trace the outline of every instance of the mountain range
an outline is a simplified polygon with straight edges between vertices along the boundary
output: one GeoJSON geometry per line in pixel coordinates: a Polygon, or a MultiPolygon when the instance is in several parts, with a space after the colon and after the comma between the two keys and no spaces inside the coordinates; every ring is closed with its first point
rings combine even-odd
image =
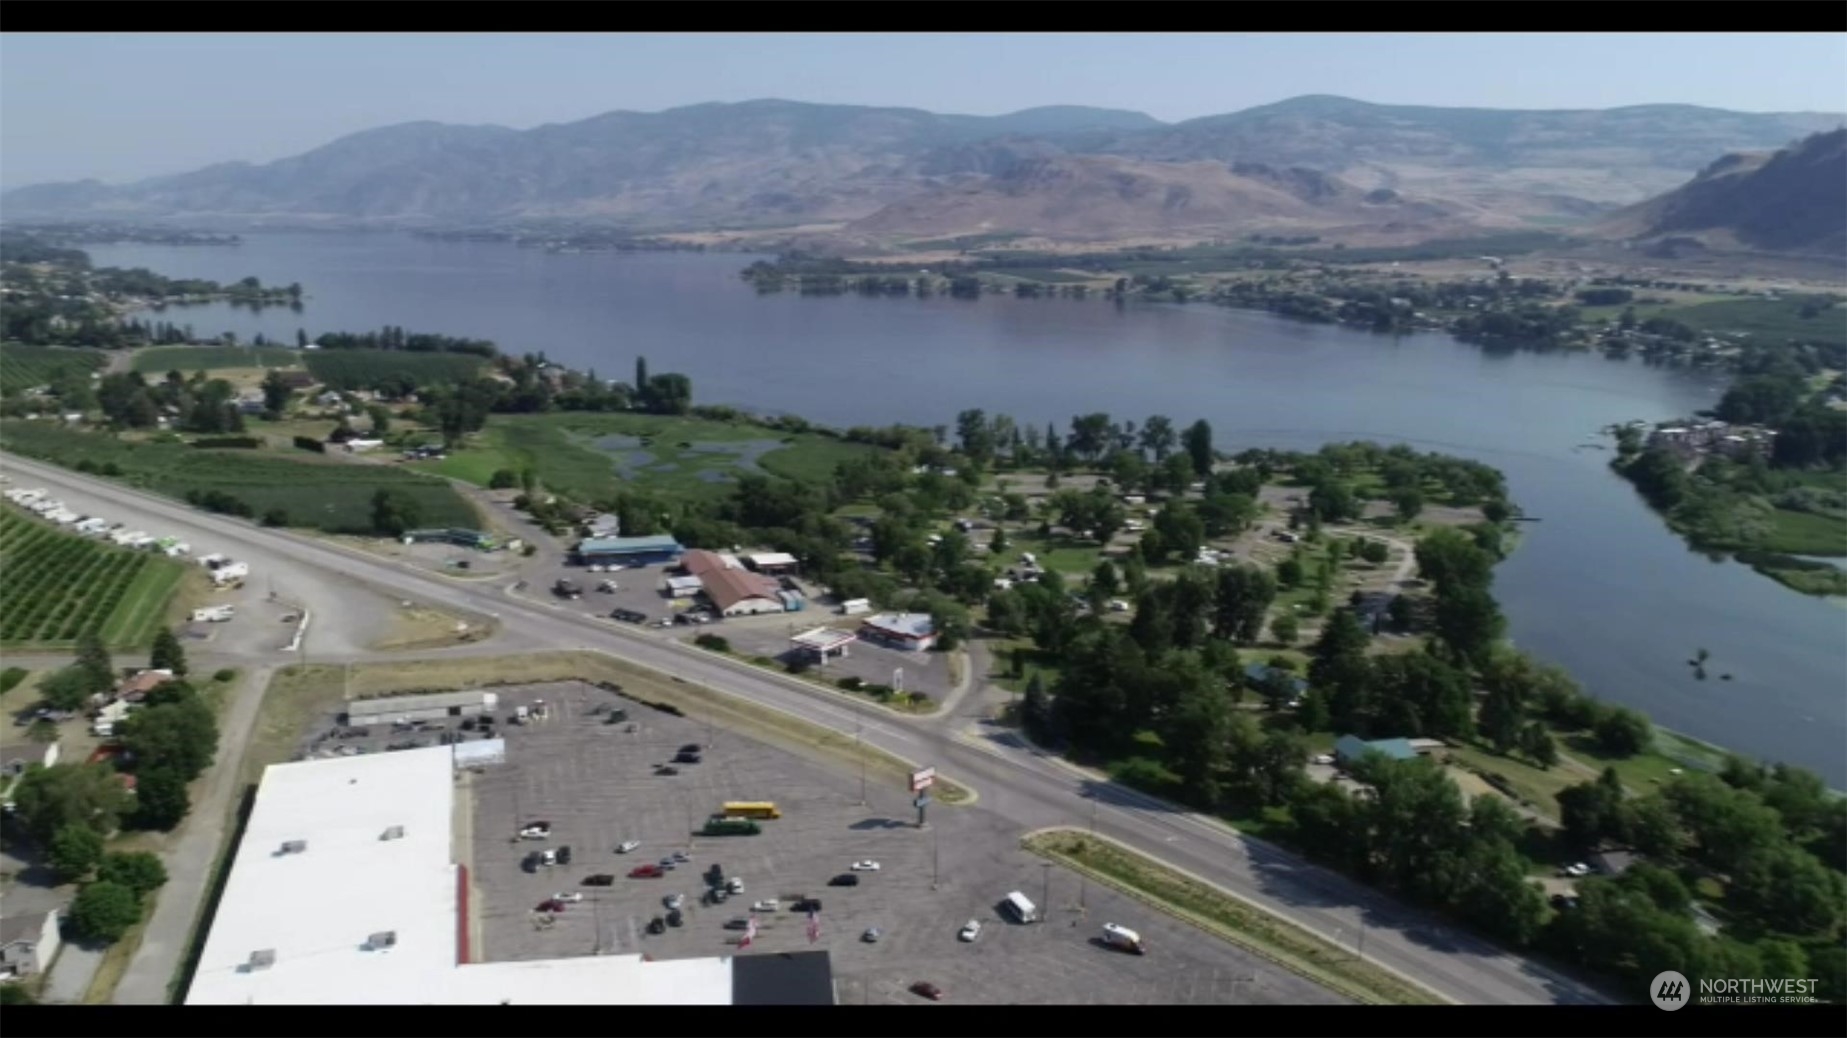
{"type": "Polygon", "coordinates": [[[1529,111],[1377,105],[1338,97],[1311,96],[1170,125],[1138,112],[1074,106],[1036,108],[1000,116],[941,115],[917,109],[811,104],[776,100],[694,105],[655,113],[619,112],[526,130],[416,122],[356,133],[300,155],[260,165],[237,162],[116,186],[93,181],[27,186],[0,195],[0,210],[9,219],[179,219],[225,223],[477,226],[549,222],[608,225],[643,232],[822,225],[860,242],[993,232],[1078,240],[1204,236],[1271,228],[1322,228],[1353,235],[1423,235],[1474,227],[1564,226],[1588,221],[1678,186],[1724,153],[1770,149],[1842,125],[1842,115],[1818,113],[1743,113],[1681,105],[1654,105],[1601,110],[1529,111]]]}

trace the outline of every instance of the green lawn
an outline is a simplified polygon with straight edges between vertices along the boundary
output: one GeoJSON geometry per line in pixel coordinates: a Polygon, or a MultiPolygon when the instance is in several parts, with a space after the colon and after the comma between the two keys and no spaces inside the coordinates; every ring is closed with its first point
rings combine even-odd
{"type": "Polygon", "coordinates": [[[71,468],[87,460],[92,466],[115,465],[127,483],[180,499],[190,491],[219,491],[249,505],[258,518],[274,507],[286,512],[289,524],[337,533],[371,532],[371,499],[379,488],[399,491],[417,503],[419,525],[477,527],[480,521],[473,508],[446,482],[422,476],[395,465],[354,463],[298,451],[242,450],[203,450],[172,442],[130,441],[103,433],[74,430],[40,422],[8,421],[0,425],[0,440],[9,450],[71,468]]]}
{"type": "Polygon", "coordinates": [[[179,564],[144,567],[136,576],[102,631],[105,641],[112,644],[137,646],[151,644],[155,635],[164,625],[167,606],[179,584],[184,571],[179,564]]]}
{"type": "Polygon", "coordinates": [[[1720,334],[1739,332],[1762,342],[1781,342],[1786,340],[1811,341],[1838,346],[1847,345],[1847,322],[1838,306],[1825,296],[1790,296],[1780,299],[1744,298],[1720,300],[1664,310],[1663,315],[1702,331],[1720,334]],[[1801,316],[1811,306],[1818,308],[1810,317],[1801,316]]]}
{"type": "Polygon", "coordinates": [[[1761,546],[1763,550],[1784,554],[1822,556],[1847,556],[1847,520],[1806,512],[1777,508],[1772,517],[1774,525],[1772,533],[1761,546]]]}
{"type": "Polygon", "coordinates": [[[821,480],[831,475],[837,463],[876,449],[811,433],[787,434],[754,426],[696,419],[634,414],[563,413],[542,415],[494,416],[466,447],[441,461],[412,466],[484,486],[498,469],[534,468],[543,486],[585,502],[608,496],[623,486],[696,495],[722,494],[739,473],[755,470],[796,480],[821,480]],[[609,437],[628,438],[622,442],[608,442],[609,437]]]}
{"type": "Polygon", "coordinates": [[[1029,529],[1017,532],[1009,531],[1008,538],[1010,544],[1007,556],[1002,562],[1012,562],[1023,552],[1033,553],[1041,567],[1062,573],[1073,590],[1077,590],[1079,585],[1070,578],[1087,578],[1095,569],[1102,556],[1102,545],[1090,540],[1080,540],[1060,535],[1048,539],[1040,537],[1029,529]]]}
{"type": "Polygon", "coordinates": [[[172,369],[187,374],[201,370],[257,368],[261,367],[284,368],[300,366],[303,355],[300,351],[279,347],[174,346],[145,348],[136,352],[132,361],[133,370],[150,375],[163,375],[172,369]]]}

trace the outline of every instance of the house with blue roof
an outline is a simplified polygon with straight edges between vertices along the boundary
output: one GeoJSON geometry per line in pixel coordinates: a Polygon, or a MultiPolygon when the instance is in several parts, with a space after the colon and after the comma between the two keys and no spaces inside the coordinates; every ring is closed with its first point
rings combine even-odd
{"type": "Polygon", "coordinates": [[[1272,674],[1282,675],[1290,681],[1292,696],[1298,698],[1307,692],[1309,684],[1306,680],[1288,671],[1258,663],[1249,663],[1243,669],[1246,685],[1253,690],[1261,692],[1272,674]]]}
{"type": "Polygon", "coordinates": [[[576,550],[579,562],[587,565],[614,562],[632,566],[676,562],[687,550],[671,535],[622,537],[594,537],[583,540],[576,550]]]}

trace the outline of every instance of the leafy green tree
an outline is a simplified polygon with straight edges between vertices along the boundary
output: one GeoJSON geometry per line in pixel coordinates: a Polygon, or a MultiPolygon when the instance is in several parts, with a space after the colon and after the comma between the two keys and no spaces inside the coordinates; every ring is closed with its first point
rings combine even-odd
{"type": "Polygon", "coordinates": [[[392,412],[387,408],[378,404],[372,404],[367,407],[367,413],[370,420],[372,437],[381,438],[389,433],[392,419],[392,412]]]}
{"type": "Polygon", "coordinates": [[[162,628],[156,635],[152,646],[149,665],[151,669],[167,669],[177,676],[187,675],[188,667],[183,647],[171,630],[162,628]]]}
{"type": "Polygon", "coordinates": [[[134,890],[119,883],[99,881],[87,885],[81,889],[70,908],[70,920],[75,931],[80,937],[103,944],[113,944],[141,919],[142,906],[134,890]]]}
{"type": "Polygon", "coordinates": [[[1659,792],[1673,809],[1690,841],[1687,853],[1714,870],[1730,874],[1743,869],[1762,848],[1778,844],[1786,838],[1780,817],[1751,792],[1731,789],[1713,776],[1697,772],[1673,777],[1659,792]]]}
{"type": "Polygon", "coordinates": [[[1291,555],[1280,562],[1276,569],[1276,581],[1284,588],[1293,588],[1298,587],[1302,584],[1304,577],[1303,565],[1298,557],[1291,555]]]}
{"type": "Polygon", "coordinates": [[[1757,849],[1732,876],[1727,892],[1727,906],[1743,912],[1775,931],[1796,936],[1828,938],[1838,937],[1847,909],[1847,878],[1823,865],[1812,855],[1785,842],[1757,849]]]}
{"type": "Polygon", "coordinates": [[[371,517],[374,531],[385,536],[398,537],[408,530],[419,527],[421,519],[421,508],[415,500],[403,492],[380,487],[373,496],[371,517]]]}
{"type": "Polygon", "coordinates": [[[1652,741],[1652,729],[1647,717],[1634,710],[1623,707],[1615,707],[1604,713],[1595,728],[1594,734],[1600,749],[1613,756],[1630,757],[1645,750],[1652,741]]]}
{"type": "Polygon", "coordinates": [[[1620,778],[1613,768],[1606,768],[1597,780],[1570,786],[1555,795],[1560,808],[1560,818],[1566,838],[1573,846],[1582,850],[1592,850],[1606,839],[1621,840],[1627,835],[1628,826],[1620,778]]]}
{"type": "Polygon", "coordinates": [[[265,377],[261,385],[266,415],[279,418],[285,411],[296,393],[278,369],[271,369],[265,377]]]}
{"type": "Polygon", "coordinates": [[[103,764],[59,764],[51,767],[28,770],[16,783],[11,793],[19,819],[34,838],[48,843],[60,829],[70,825],[84,825],[102,834],[112,832],[129,805],[129,798],[114,770],[103,764]]]}
{"type": "Polygon", "coordinates": [[[58,829],[51,842],[48,858],[53,871],[65,882],[77,882],[88,876],[103,858],[104,848],[103,836],[87,825],[75,823],[65,825],[58,829]]]}
{"type": "Polygon", "coordinates": [[[1491,582],[1494,559],[1475,545],[1469,535],[1450,527],[1441,527],[1419,539],[1415,550],[1420,576],[1431,583],[1440,595],[1449,590],[1467,588],[1486,589],[1491,582]]]}
{"type": "Polygon", "coordinates": [[[60,669],[41,682],[37,690],[44,703],[54,710],[73,711],[80,709],[95,690],[94,673],[80,666],[74,665],[60,669]]]}
{"type": "Polygon", "coordinates": [[[1273,638],[1278,642],[1286,646],[1293,645],[1299,636],[1299,624],[1293,613],[1284,610],[1270,622],[1270,630],[1273,638]]]}
{"type": "Polygon", "coordinates": [[[1464,587],[1438,594],[1433,624],[1437,635],[1459,659],[1478,663],[1489,656],[1505,628],[1505,621],[1496,602],[1484,587],[1464,587]]]}
{"type": "Polygon", "coordinates": [[[1160,465],[1156,471],[1155,480],[1158,486],[1174,494],[1178,494],[1186,490],[1199,473],[1190,454],[1170,454],[1160,465]]]}
{"type": "Polygon", "coordinates": [[[1160,543],[1164,551],[1178,554],[1183,561],[1189,562],[1195,559],[1204,539],[1204,530],[1202,522],[1193,508],[1183,502],[1171,502],[1155,516],[1152,531],[1158,535],[1160,543]]]}
{"type": "Polygon", "coordinates": [[[1174,449],[1177,442],[1177,436],[1170,418],[1163,415],[1152,415],[1144,422],[1139,435],[1139,445],[1141,450],[1151,455],[1157,464],[1162,463],[1174,449]]]}
{"type": "Polygon", "coordinates": [[[1548,769],[1558,762],[1558,753],[1555,740],[1543,724],[1537,721],[1528,723],[1520,730],[1519,743],[1521,751],[1543,769],[1548,769]]]}
{"type": "Polygon", "coordinates": [[[1218,574],[1214,602],[1213,631],[1218,636],[1247,644],[1254,643],[1261,635],[1265,617],[1276,596],[1276,584],[1269,574],[1248,563],[1221,567],[1218,574]]]}
{"type": "Polygon", "coordinates": [[[1416,486],[1408,486],[1394,490],[1390,496],[1400,523],[1410,523],[1422,512],[1425,502],[1422,492],[1416,486]]]}
{"type": "Polygon", "coordinates": [[[171,767],[188,780],[198,776],[209,766],[215,754],[218,734],[216,722],[211,711],[195,693],[181,701],[148,706],[130,716],[121,724],[122,744],[145,767],[171,767]]]}
{"type": "Polygon", "coordinates": [[[1389,549],[1385,542],[1369,539],[1362,544],[1360,550],[1360,557],[1366,561],[1376,565],[1385,563],[1389,557],[1389,549]]]}
{"type": "Polygon", "coordinates": [[[519,476],[514,470],[507,468],[502,468],[497,470],[490,476],[489,489],[511,489],[517,487],[519,483],[519,476]]]}
{"type": "Polygon", "coordinates": [[[1323,522],[1337,522],[1359,516],[1360,503],[1347,484],[1332,480],[1328,480],[1317,484],[1311,489],[1308,498],[1309,506],[1323,522]]]}
{"type": "Polygon", "coordinates": [[[1203,418],[1188,426],[1182,435],[1183,449],[1191,461],[1195,472],[1202,477],[1208,475],[1212,472],[1215,457],[1211,427],[1203,418]]]}
{"type": "Polygon", "coordinates": [[[164,885],[168,879],[168,873],[156,854],[144,852],[114,852],[103,855],[97,868],[97,880],[118,883],[134,891],[138,897],[143,897],[164,885]]]}
{"type": "Polygon", "coordinates": [[[131,821],[135,828],[156,831],[170,831],[182,821],[190,809],[190,803],[186,779],[173,767],[152,767],[138,771],[134,810],[131,821]]]}
{"type": "Polygon", "coordinates": [[[103,692],[113,688],[116,680],[116,674],[112,660],[96,627],[89,627],[78,635],[75,646],[75,665],[90,676],[90,692],[103,692]]]}

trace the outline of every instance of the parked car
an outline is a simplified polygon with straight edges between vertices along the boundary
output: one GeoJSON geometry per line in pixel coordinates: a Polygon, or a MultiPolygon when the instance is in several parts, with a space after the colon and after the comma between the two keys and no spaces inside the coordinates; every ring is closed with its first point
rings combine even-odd
{"type": "Polygon", "coordinates": [[[626,840],[619,844],[615,849],[617,854],[626,854],[636,849],[640,846],[639,841],[633,840],[626,840]]]}
{"type": "Polygon", "coordinates": [[[671,871],[677,867],[677,862],[671,857],[663,857],[658,863],[659,867],[665,870],[671,871]]]}
{"type": "Polygon", "coordinates": [[[1591,873],[1591,867],[1586,863],[1580,862],[1566,865],[1559,870],[1559,876],[1577,878],[1586,876],[1591,873]]]}
{"type": "Polygon", "coordinates": [[[1316,754],[1311,759],[1311,763],[1318,765],[1331,765],[1335,762],[1335,758],[1331,755],[1327,754],[1316,754]]]}
{"type": "Polygon", "coordinates": [[[882,936],[882,932],[879,927],[874,926],[867,929],[862,935],[862,940],[866,943],[877,943],[882,936]]]}
{"type": "Polygon", "coordinates": [[[572,851],[570,845],[564,845],[557,849],[557,863],[565,865],[570,865],[572,858],[572,851]]]}
{"type": "Polygon", "coordinates": [[[835,876],[829,882],[829,886],[842,887],[850,887],[859,885],[860,880],[858,875],[853,873],[844,873],[835,876]]]}
{"type": "Polygon", "coordinates": [[[670,765],[664,764],[656,766],[654,773],[663,776],[673,776],[679,773],[678,769],[670,765]]]}
{"type": "Polygon", "coordinates": [[[822,903],[818,898],[804,897],[793,902],[791,910],[798,913],[819,912],[822,907],[822,903]]]}
{"type": "Polygon", "coordinates": [[[773,912],[780,908],[780,899],[772,898],[759,900],[752,905],[752,910],[760,912],[773,912]]]}
{"type": "Polygon", "coordinates": [[[935,1001],[941,1001],[944,995],[941,988],[932,983],[919,981],[910,986],[910,991],[922,997],[935,1001]]]}
{"type": "Polygon", "coordinates": [[[629,872],[629,878],[658,878],[664,875],[664,871],[656,865],[649,864],[636,867],[629,872]]]}
{"type": "Polygon", "coordinates": [[[854,863],[850,868],[855,871],[879,871],[881,867],[879,862],[871,860],[865,860],[854,863]]]}
{"type": "Polygon", "coordinates": [[[679,753],[698,753],[702,752],[703,748],[700,744],[694,743],[681,745],[678,750],[679,753]]]}
{"type": "Polygon", "coordinates": [[[674,763],[679,764],[695,765],[701,763],[702,759],[699,754],[682,751],[673,758],[674,763]]]}
{"type": "Polygon", "coordinates": [[[671,856],[674,861],[681,863],[686,863],[690,861],[690,855],[687,851],[681,850],[674,850],[671,856]]]}
{"type": "Polygon", "coordinates": [[[978,920],[970,919],[960,931],[958,936],[961,941],[972,942],[978,938],[983,926],[978,920]]]}
{"type": "Polygon", "coordinates": [[[725,929],[740,930],[749,929],[750,921],[747,917],[735,917],[726,921],[723,925],[725,929]]]}
{"type": "Polygon", "coordinates": [[[667,927],[661,917],[654,917],[649,923],[646,928],[648,933],[654,935],[662,934],[667,927]]]}
{"type": "Polygon", "coordinates": [[[539,852],[535,851],[528,854],[522,862],[522,868],[529,873],[536,873],[543,864],[543,855],[539,852]]]}
{"type": "Polygon", "coordinates": [[[744,880],[740,877],[733,876],[726,882],[725,889],[728,894],[733,895],[742,895],[745,891],[745,885],[744,880]]]}
{"type": "Polygon", "coordinates": [[[617,608],[611,614],[612,618],[619,621],[631,623],[644,623],[647,619],[646,614],[627,608],[617,608]]]}
{"type": "Polygon", "coordinates": [[[685,899],[683,894],[676,893],[668,895],[663,898],[664,907],[671,910],[682,908],[685,899]]]}
{"type": "Polygon", "coordinates": [[[666,918],[668,925],[674,927],[682,927],[684,920],[683,913],[677,909],[673,909],[668,911],[666,918]]]}
{"type": "Polygon", "coordinates": [[[578,903],[583,901],[584,895],[580,892],[570,892],[566,893],[555,893],[552,900],[568,903],[578,903]]]}
{"type": "Polygon", "coordinates": [[[560,913],[566,910],[566,904],[554,898],[540,902],[535,911],[549,913],[560,913]]]}
{"type": "Polygon", "coordinates": [[[528,825],[519,831],[520,839],[548,839],[550,834],[550,824],[541,822],[528,825]]]}
{"type": "Polygon", "coordinates": [[[611,886],[616,878],[611,874],[602,874],[601,873],[591,875],[585,878],[584,885],[591,886],[611,886]]]}
{"type": "Polygon", "coordinates": [[[545,867],[552,867],[558,864],[558,856],[556,851],[550,850],[540,852],[540,864],[545,867]]]}

